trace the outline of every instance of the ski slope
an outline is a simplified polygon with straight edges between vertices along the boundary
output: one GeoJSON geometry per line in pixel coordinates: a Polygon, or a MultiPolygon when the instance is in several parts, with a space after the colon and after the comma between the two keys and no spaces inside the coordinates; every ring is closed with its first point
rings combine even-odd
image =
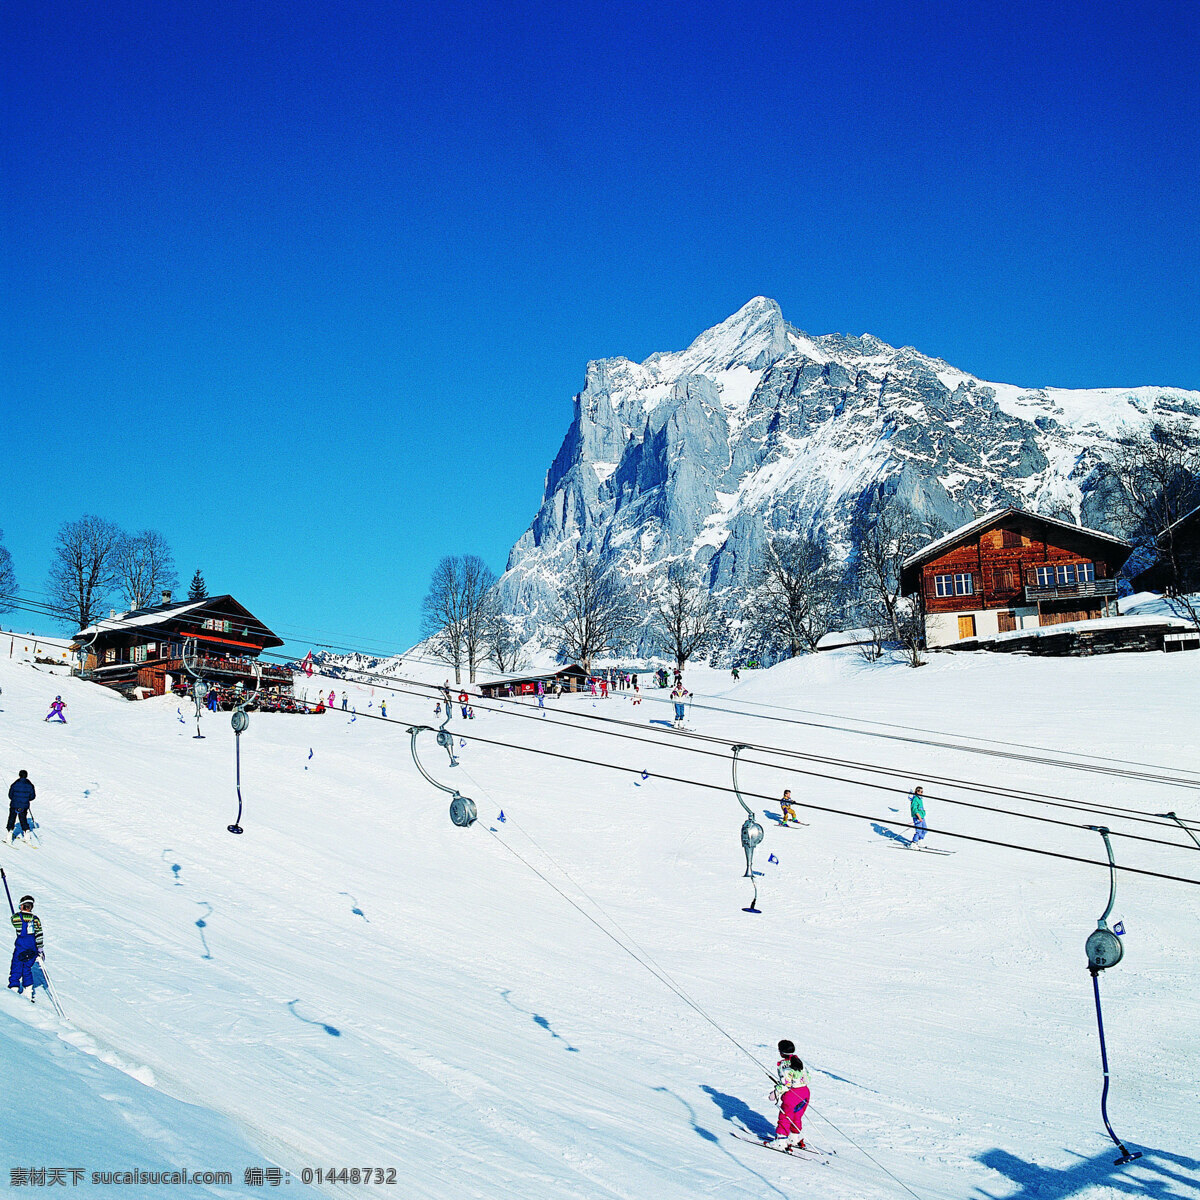
{"type": "MultiPolygon", "coordinates": [[[[410,759],[406,723],[434,721],[433,702],[341,680],[301,679],[301,690],[347,691],[358,714],[254,715],[242,741],[243,837],[225,831],[237,813],[230,715],[204,716],[198,741],[188,707],[169,697],[137,703],[29,663],[28,639],[1,639],[0,774],[31,773],[43,847],[0,847],[13,895],[35,894],[53,980],[70,1022],[7,992],[0,1015],[7,1102],[23,1116],[0,1127],[7,1165],[227,1169],[235,1182],[201,1194],[263,1194],[242,1184],[244,1167],[280,1167],[299,1196],[304,1168],[395,1168],[391,1196],[534,1199],[778,1198],[1199,1196],[1200,887],[1121,874],[1114,916],[1125,919],[1126,960],[1100,978],[1112,1071],[1109,1112],[1118,1134],[1145,1157],[1121,1168],[1099,1120],[1100,1057],[1083,944],[1108,899],[1106,869],[948,837],[940,829],[1100,859],[1097,834],[948,804],[942,795],[1061,818],[1061,811],[927,782],[938,775],[1200,820],[1200,788],[1130,776],[1154,772],[1081,755],[1161,764],[1200,784],[1198,656],[1126,655],[1072,661],[944,654],[919,671],[835,651],[752,673],[689,672],[695,731],[900,770],[900,777],[744,754],[742,789],[772,797],[791,787],[808,827],[778,829],[775,805],[760,800],[759,915],[753,915],[738,834],[744,815],[728,791],[729,758],[691,754],[691,741],[652,722],[671,719],[661,695],[554,701],[548,718],[512,702],[450,727],[463,734],[629,767],[628,773],[468,740],[457,767],[423,734],[425,769],[478,802],[480,822],[459,830],[410,759]],[[793,1037],[814,1078],[810,1140],[838,1152],[829,1164],[767,1154],[728,1135],[740,1126],[765,1133],[773,1116],[768,1080],[741,1048],[770,1066],[779,1037],[793,1037]],[[901,848],[908,787],[925,779],[934,856],[901,848]],[[599,716],[636,723],[629,741],[597,732],[599,716]],[[69,702],[65,728],[42,721],[55,693],[69,702]],[[1005,748],[982,738],[1047,747],[1052,753],[1005,748]],[[642,964],[667,975],[692,1008],[642,964]],[[390,722],[372,719],[386,696],[390,722]]],[[[1200,880],[1200,855],[1178,831],[1149,828],[1174,848],[1113,838],[1119,861],[1200,880]]],[[[313,1193],[363,1194],[336,1182],[313,1193]]]]}

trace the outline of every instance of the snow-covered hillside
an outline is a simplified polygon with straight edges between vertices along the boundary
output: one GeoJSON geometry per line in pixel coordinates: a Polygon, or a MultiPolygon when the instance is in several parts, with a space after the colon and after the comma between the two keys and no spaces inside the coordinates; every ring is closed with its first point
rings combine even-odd
{"type": "Polygon", "coordinates": [[[423,734],[425,767],[478,802],[481,821],[459,830],[410,759],[406,723],[433,720],[432,701],[319,676],[303,686],[347,689],[355,714],[254,715],[242,741],[243,837],[225,831],[237,811],[229,714],[204,718],[202,741],[171,698],[131,704],[100,688],[31,667],[17,638],[13,658],[0,657],[0,771],[34,778],[43,847],[0,847],[13,895],[32,892],[45,927],[48,967],[71,1023],[8,992],[0,1014],[8,1110],[0,1139],[8,1165],[230,1169],[236,1184],[210,1194],[263,1194],[241,1184],[244,1167],[283,1168],[298,1192],[304,1168],[396,1168],[395,1196],[540,1200],[800,1196],[837,1200],[884,1198],[1196,1196],[1200,887],[1131,874],[1119,877],[1116,912],[1126,926],[1126,960],[1101,978],[1113,1075],[1110,1114],[1119,1133],[1146,1156],[1119,1169],[1099,1118],[1100,1061],[1083,944],[1108,898],[1105,869],[948,837],[941,829],[1100,859],[1097,834],[949,804],[953,798],[1164,838],[1172,847],[1116,837],[1118,861],[1200,880],[1200,855],[1178,831],[934,783],[936,776],[1200,819],[1196,656],[1119,656],[1071,661],[943,656],[918,672],[833,652],[742,677],[696,670],[691,725],[699,732],[847,760],[854,769],[747,752],[742,787],[770,798],[791,786],[808,827],[779,829],[773,803],[754,801],[767,835],[757,854],[761,916],[742,912],[751,898],[737,835],[744,815],[728,791],[729,762],[666,730],[663,696],[566,699],[546,717],[522,705],[456,722],[458,768],[423,734]],[[729,1136],[740,1124],[762,1133],[772,1115],[766,1076],[729,1038],[769,1065],[777,1038],[792,1037],[814,1074],[810,1140],[839,1153],[830,1163],[772,1155],[729,1136]],[[955,855],[915,854],[897,840],[908,786],[926,780],[932,844],[955,855]],[[68,700],[68,726],[42,722],[56,692],[68,700]],[[643,963],[668,976],[705,1016],[673,994],[643,963]]]}
{"type": "MultiPolygon", "coordinates": [[[[835,561],[847,561],[859,542],[861,505],[877,491],[893,495],[933,525],[949,530],[997,506],[1014,505],[1113,532],[1115,479],[1106,464],[1116,441],[1157,421],[1182,421],[1200,430],[1200,394],[1167,387],[1092,389],[1024,388],[984,381],[909,347],[897,349],[871,336],[807,335],[785,321],[776,302],[759,296],[680,352],[655,354],[640,363],[617,357],[589,363],[570,427],[547,476],[541,508],[510,554],[500,593],[531,639],[541,631],[564,566],[579,549],[597,555],[643,589],[673,561],[693,562],[721,601],[732,622],[762,562],[765,539],[778,533],[807,535],[828,545],[835,561]]],[[[740,644],[736,628],[725,636],[726,649],[740,644]]]]}

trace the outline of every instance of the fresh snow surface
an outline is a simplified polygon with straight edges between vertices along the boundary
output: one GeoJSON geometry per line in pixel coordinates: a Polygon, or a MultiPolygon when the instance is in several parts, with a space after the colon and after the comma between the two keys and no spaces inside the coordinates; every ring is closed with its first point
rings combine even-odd
{"type": "Polygon", "coordinates": [[[396,1167],[396,1196],[544,1200],[773,1197],[871,1198],[1196,1197],[1200,1192],[1196,1081],[1200,1074],[1200,887],[1121,874],[1114,916],[1125,919],[1127,957],[1100,979],[1112,1073],[1109,1113],[1119,1134],[1146,1156],[1121,1168],[1099,1120],[1100,1058],[1083,944],[1108,899],[1107,869],[948,837],[948,830],[1101,860],[1102,843],[1084,824],[1161,836],[1171,847],[1114,837],[1119,862],[1200,880],[1200,858],[1180,832],[948,786],[937,776],[1200,820],[1199,655],[1121,655],[1071,661],[946,654],[918,671],[840,650],[741,675],[689,669],[692,729],[721,738],[843,759],[857,768],[745,753],[741,787],[772,799],[790,786],[809,826],[780,830],[774,802],[751,798],[766,833],[757,855],[760,916],[742,912],[751,899],[738,836],[744,814],[728,791],[729,757],[692,754],[687,736],[671,732],[664,693],[551,702],[550,715],[510,702],[453,731],[632,768],[625,772],[468,740],[454,769],[428,733],[421,736],[425,768],[478,802],[481,820],[468,831],[450,825],[447,801],[414,770],[405,726],[434,720],[432,700],[315,676],[301,688],[346,691],[357,714],[253,715],[242,741],[243,837],[225,831],[237,812],[230,715],[205,716],[198,741],[188,707],[169,697],[137,703],[30,663],[29,638],[0,641],[0,768],[30,770],[43,848],[0,847],[13,895],[35,894],[53,980],[70,1022],[7,992],[0,1012],[7,1111],[0,1138],[8,1166],[230,1169],[239,1195],[244,1167],[277,1165],[296,1176],[303,1167],[396,1167]],[[728,1136],[741,1124],[765,1134],[773,1117],[766,1078],[745,1054],[634,959],[665,973],[723,1031],[768,1065],[778,1037],[793,1037],[814,1077],[810,1140],[839,1152],[830,1164],[765,1154],[728,1136]],[[908,787],[924,780],[935,856],[901,849],[908,787]],[[949,797],[1066,820],[1067,828],[950,804],[949,797]],[[600,717],[632,722],[636,741],[604,737],[600,717]],[[68,726],[42,721],[56,692],[68,701],[68,726]],[[389,723],[371,719],[386,695],[389,723]]]}

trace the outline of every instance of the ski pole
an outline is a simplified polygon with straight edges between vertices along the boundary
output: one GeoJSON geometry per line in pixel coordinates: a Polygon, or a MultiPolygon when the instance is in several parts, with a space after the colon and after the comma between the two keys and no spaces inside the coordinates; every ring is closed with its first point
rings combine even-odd
{"type": "Polygon", "coordinates": [[[4,870],[0,867],[0,878],[3,882],[5,891],[10,908],[10,911],[14,916],[16,911],[11,897],[11,893],[4,870]]]}
{"type": "Polygon", "coordinates": [[[46,990],[57,1013],[61,1019],[66,1020],[65,1013],[57,997],[54,989],[45,968],[44,960],[38,964],[46,986],[46,990]]]}

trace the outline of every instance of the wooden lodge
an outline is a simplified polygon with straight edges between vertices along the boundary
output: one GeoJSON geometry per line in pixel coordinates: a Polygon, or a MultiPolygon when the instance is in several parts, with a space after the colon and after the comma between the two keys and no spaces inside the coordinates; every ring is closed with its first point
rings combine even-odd
{"type": "MultiPolygon", "coordinates": [[[[163,592],[161,605],[112,614],[75,634],[72,645],[82,661],[78,674],[135,698],[166,694],[177,681],[192,678],[184,664],[185,648],[188,665],[208,682],[229,689],[252,689],[256,683],[255,661],[264,650],[282,646],[284,642],[229,594],[173,604],[170,592],[163,592]]],[[[290,694],[294,675],[289,667],[260,664],[262,690],[290,694]]]]}
{"type": "Polygon", "coordinates": [[[1200,591],[1200,506],[1172,524],[1159,535],[1155,542],[1156,562],[1131,580],[1135,590],[1153,591],[1176,595],[1200,591]]]}
{"type": "Polygon", "coordinates": [[[1116,615],[1117,575],[1133,549],[1130,544],[1111,535],[1012,507],[989,513],[932,542],[902,563],[901,587],[903,594],[919,596],[924,611],[926,645],[930,648],[944,647],[965,639],[992,637],[996,634],[1116,615]]]}
{"type": "Polygon", "coordinates": [[[580,692],[585,689],[588,676],[579,665],[573,664],[553,671],[533,672],[494,679],[479,685],[480,694],[486,698],[513,696],[536,695],[538,684],[542,684],[547,694],[558,684],[564,692],[580,692]]]}

